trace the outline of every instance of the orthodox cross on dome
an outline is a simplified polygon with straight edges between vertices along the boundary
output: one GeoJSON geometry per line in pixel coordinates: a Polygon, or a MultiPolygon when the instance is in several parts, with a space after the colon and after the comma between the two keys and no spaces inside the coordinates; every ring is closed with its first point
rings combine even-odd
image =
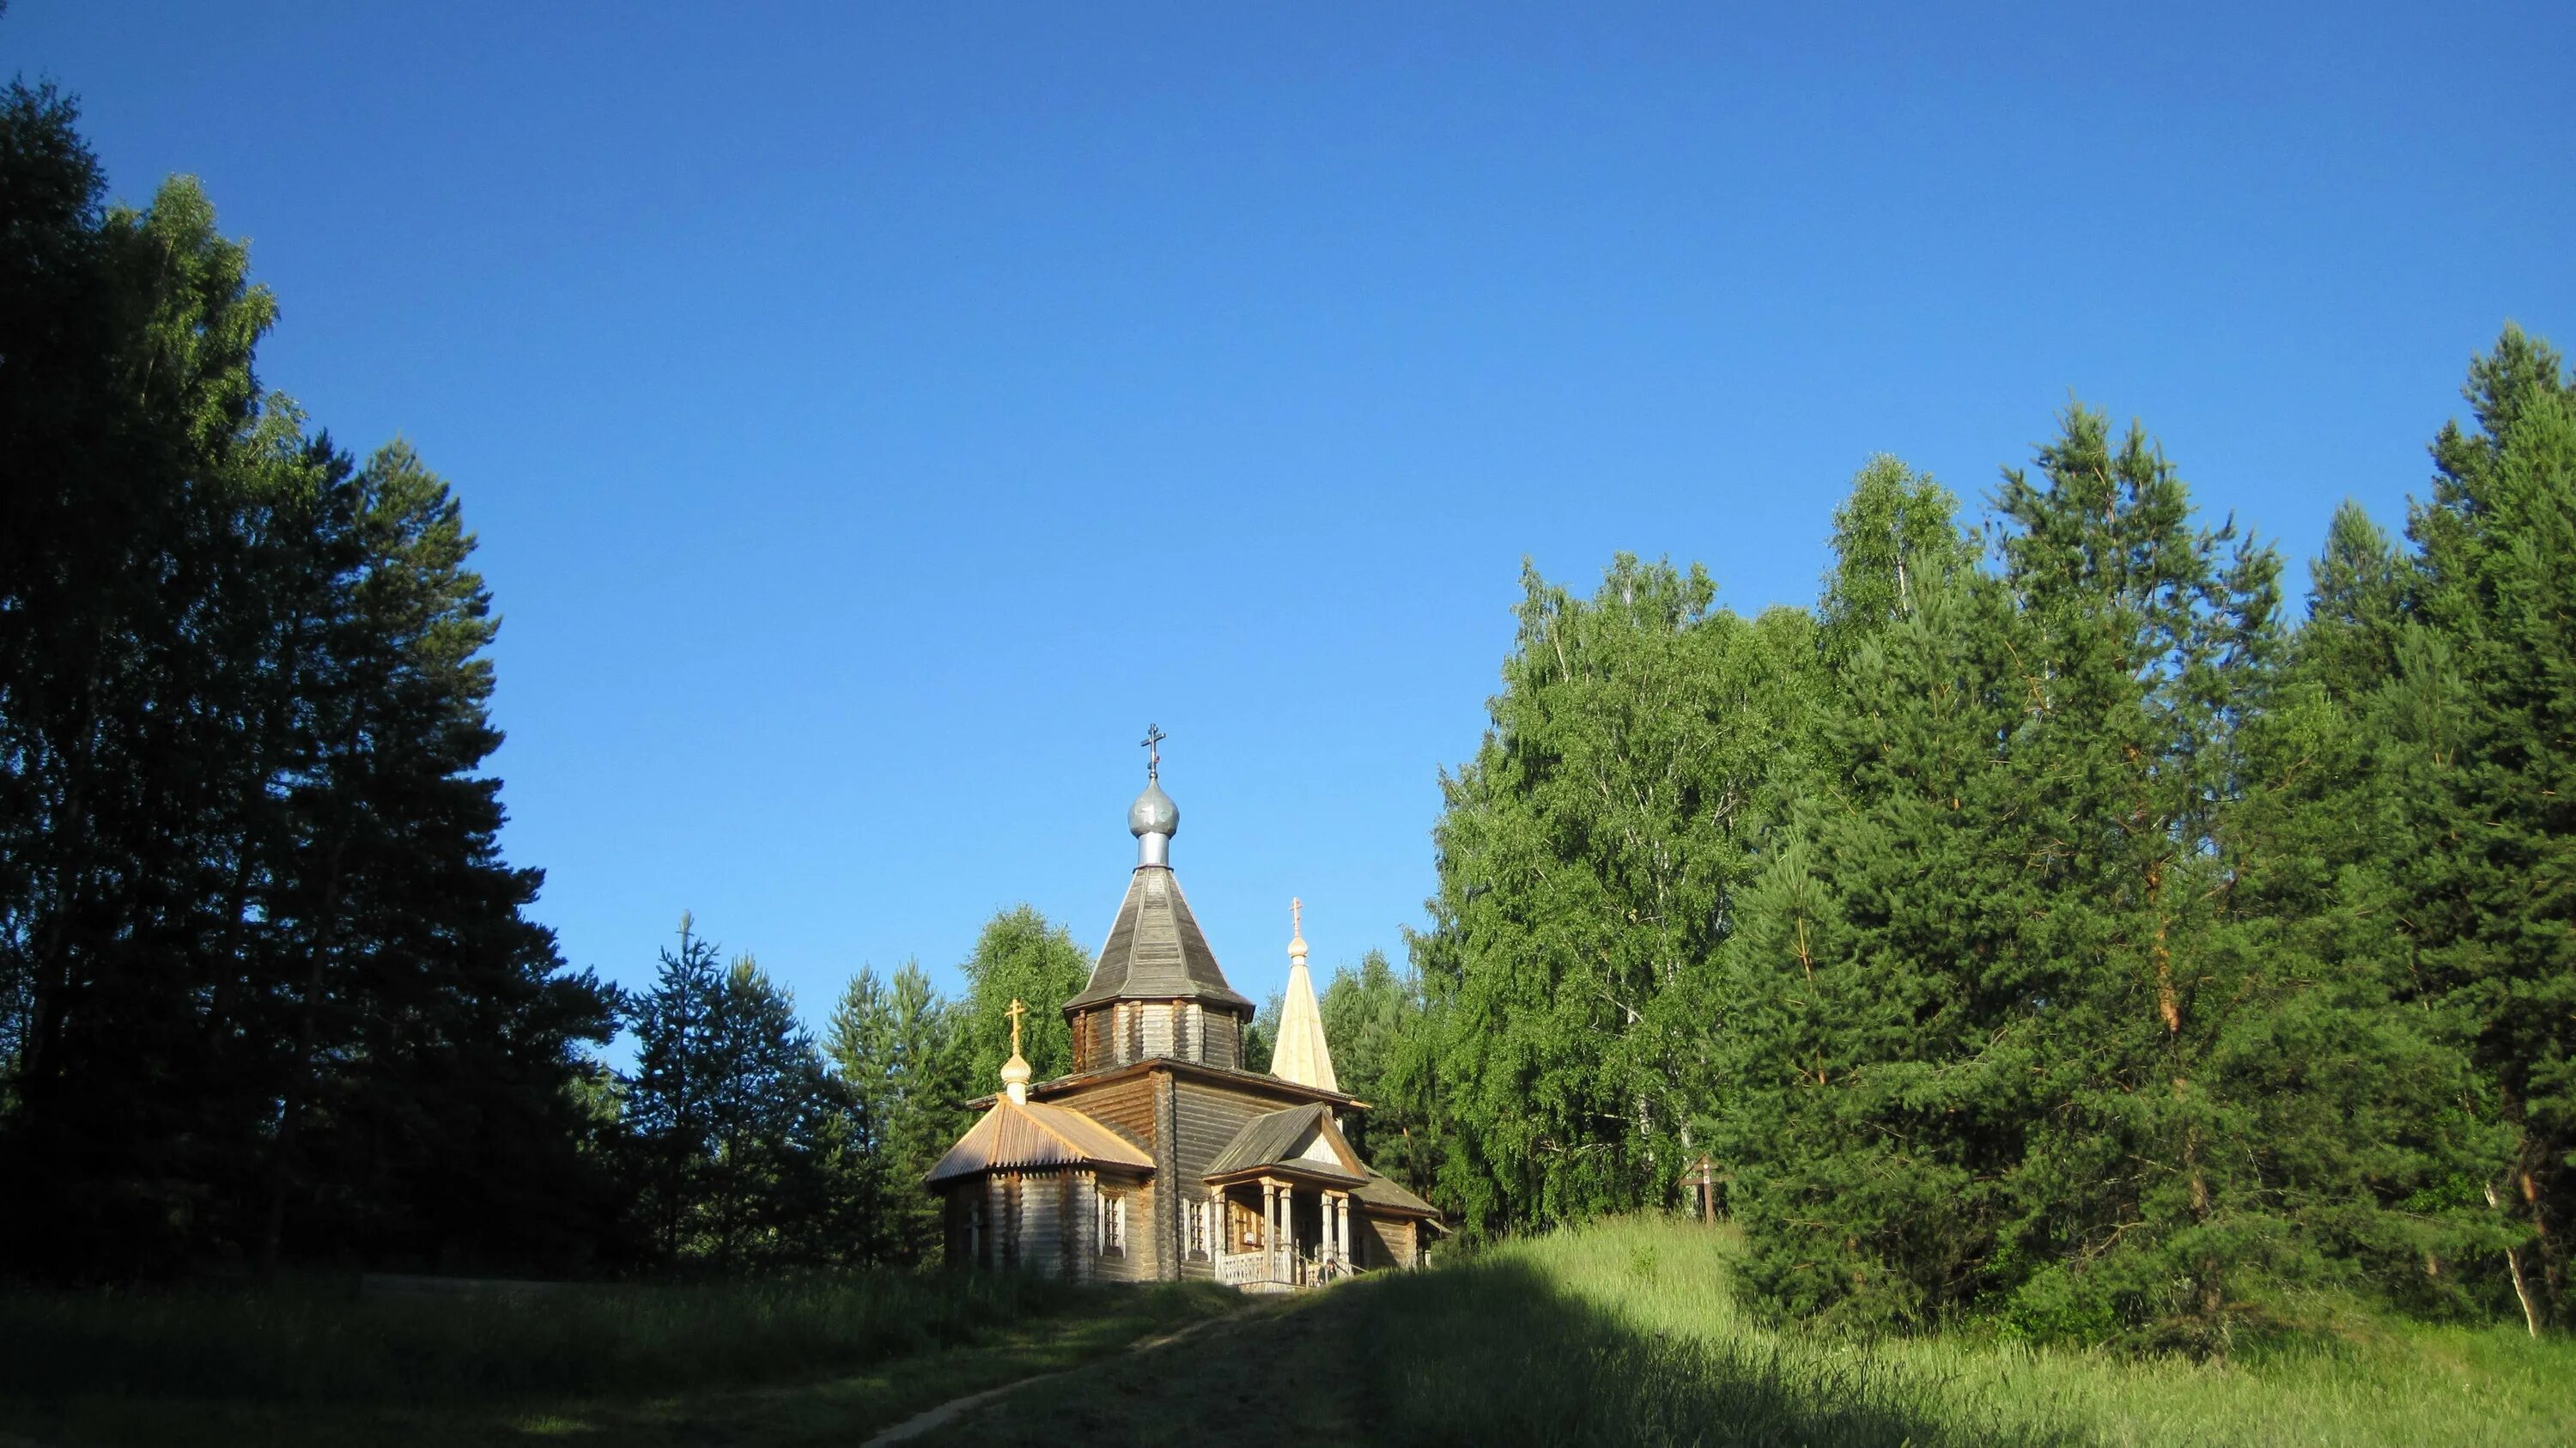
{"type": "Polygon", "coordinates": [[[1302,900],[1292,896],[1292,940],[1290,944],[1290,953],[1294,956],[1302,958],[1306,953],[1306,944],[1302,936],[1302,900]]]}
{"type": "Polygon", "coordinates": [[[1140,744],[1149,750],[1149,761],[1148,768],[1149,780],[1158,778],[1159,754],[1158,744],[1169,736],[1157,726],[1149,723],[1148,732],[1140,744]]]}
{"type": "Polygon", "coordinates": [[[1014,998],[1010,1003],[1005,1013],[1009,1017],[1012,1035],[1012,1053],[1015,1058],[1021,1054],[1021,1042],[1022,1018],[1027,1009],[1021,1000],[1014,998]]]}

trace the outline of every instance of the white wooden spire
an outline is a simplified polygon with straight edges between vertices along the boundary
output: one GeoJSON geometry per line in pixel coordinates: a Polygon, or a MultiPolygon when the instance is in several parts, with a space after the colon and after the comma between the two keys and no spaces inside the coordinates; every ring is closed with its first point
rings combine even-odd
{"type": "Polygon", "coordinates": [[[1278,1078],[1330,1091],[1339,1090],[1307,963],[1307,946],[1302,936],[1302,901],[1292,900],[1292,940],[1289,947],[1291,965],[1284,990],[1271,1071],[1278,1078]]]}

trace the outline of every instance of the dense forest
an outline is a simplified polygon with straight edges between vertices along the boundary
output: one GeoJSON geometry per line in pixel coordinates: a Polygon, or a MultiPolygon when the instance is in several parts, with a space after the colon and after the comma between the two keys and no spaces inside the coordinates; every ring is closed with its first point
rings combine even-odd
{"type": "Polygon", "coordinates": [[[2301,624],[2286,617],[2276,554],[2199,519],[2175,467],[2145,433],[2079,407],[1973,525],[1939,486],[1888,458],[1864,468],[1835,518],[1834,563],[1815,611],[1716,611],[1706,576],[1622,557],[1588,601],[1531,576],[1486,741],[1448,784],[1431,927],[1412,941],[1427,1004],[1397,1053],[1392,1090],[1429,1124],[1438,1196],[1482,1230],[1512,1229],[1673,1201],[1685,1165],[1710,1156],[1753,1249],[1752,1286],[1783,1317],[1885,1327],[1985,1314],[2027,1337],[2220,1347],[2306,1286],[2368,1292],[2416,1312],[2519,1314],[2535,1332],[2564,1317],[2576,1047],[2576,399],[2557,353],[2510,326],[2467,379],[2471,426],[2443,425],[2402,547],[2350,505],[2335,515],[2301,624]]]}
{"type": "MultiPolygon", "coordinates": [[[[1980,1316],[2026,1338],[2219,1348],[2322,1288],[2411,1311],[2565,1325],[2576,1114],[2576,399],[2559,354],[2512,327],[2469,370],[2466,422],[2441,425],[2402,542],[2347,505],[2294,610],[2274,551],[2206,522],[2152,437],[2079,405],[1979,516],[1893,458],[1865,466],[1832,519],[1833,562],[1815,608],[1730,613],[1703,570],[1621,556],[1588,597],[1529,572],[1483,742],[1444,783],[1436,893],[1402,967],[1375,953],[1332,976],[1321,1005],[1364,1152],[1484,1237],[1677,1203],[1684,1170],[1708,1160],[1749,1243],[1750,1288],[1780,1319],[1897,1330],[1980,1316]]],[[[1070,1063],[1061,1014],[1090,964],[1066,930],[1023,907],[988,922],[952,1000],[916,965],[852,978],[815,1035],[750,954],[728,955],[685,917],[641,992],[568,968],[530,912],[542,875],[501,859],[489,600],[455,494],[407,445],[349,453],[253,369],[275,306],[190,180],[116,208],[65,97],[17,84],[0,105],[0,1175],[0,1269],[25,1278],[110,1280],[323,1263],[530,1272],[754,1271],[935,1260],[939,1225],[918,1180],[996,1077],[1008,1001],[1027,1000],[1040,1079],[1070,1063]],[[625,1031],[633,1068],[602,1064],[625,1031]]]]}

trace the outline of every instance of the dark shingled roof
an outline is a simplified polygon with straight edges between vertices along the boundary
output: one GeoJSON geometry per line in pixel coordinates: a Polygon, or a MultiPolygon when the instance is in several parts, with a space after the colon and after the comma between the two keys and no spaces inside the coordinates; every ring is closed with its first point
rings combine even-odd
{"type": "Polygon", "coordinates": [[[1230,988],[1170,869],[1160,866],[1137,867],[1088,986],[1065,1004],[1069,1010],[1121,1000],[1191,1000],[1249,1016],[1254,1004],[1230,988]]]}
{"type": "MultiPolygon", "coordinates": [[[[1316,1175],[1363,1180],[1365,1165],[1356,1172],[1338,1166],[1328,1167],[1298,1155],[1310,1136],[1319,1130],[1331,1130],[1329,1110],[1322,1103],[1312,1103],[1258,1116],[1247,1123],[1212,1162],[1205,1175],[1210,1179],[1264,1167],[1287,1167],[1316,1175]]],[[[1348,1143],[1338,1143],[1345,1152],[1348,1143]]]]}

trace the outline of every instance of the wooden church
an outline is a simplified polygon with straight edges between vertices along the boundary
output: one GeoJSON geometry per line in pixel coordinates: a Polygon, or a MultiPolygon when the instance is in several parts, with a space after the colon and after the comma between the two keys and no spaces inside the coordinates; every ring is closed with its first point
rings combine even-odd
{"type": "Polygon", "coordinates": [[[1440,1217],[1433,1207],[1361,1161],[1338,1124],[1369,1105],[1339,1091],[1294,913],[1288,977],[1270,1072],[1245,1070],[1242,1039],[1256,1008],[1230,987],[1168,864],[1179,811],[1159,785],[1159,754],[1149,754],[1148,783],[1128,814],[1139,858],[1088,986],[1064,1005],[1073,1040],[1072,1074],[1036,1085],[1019,1048],[1019,1003],[1013,1002],[1013,1054],[1001,1071],[1002,1093],[927,1175],[928,1188],[943,1198],[948,1261],[1080,1280],[1145,1281],[1203,1278],[1263,1292],[1314,1286],[1355,1271],[1419,1265],[1440,1217]]]}

